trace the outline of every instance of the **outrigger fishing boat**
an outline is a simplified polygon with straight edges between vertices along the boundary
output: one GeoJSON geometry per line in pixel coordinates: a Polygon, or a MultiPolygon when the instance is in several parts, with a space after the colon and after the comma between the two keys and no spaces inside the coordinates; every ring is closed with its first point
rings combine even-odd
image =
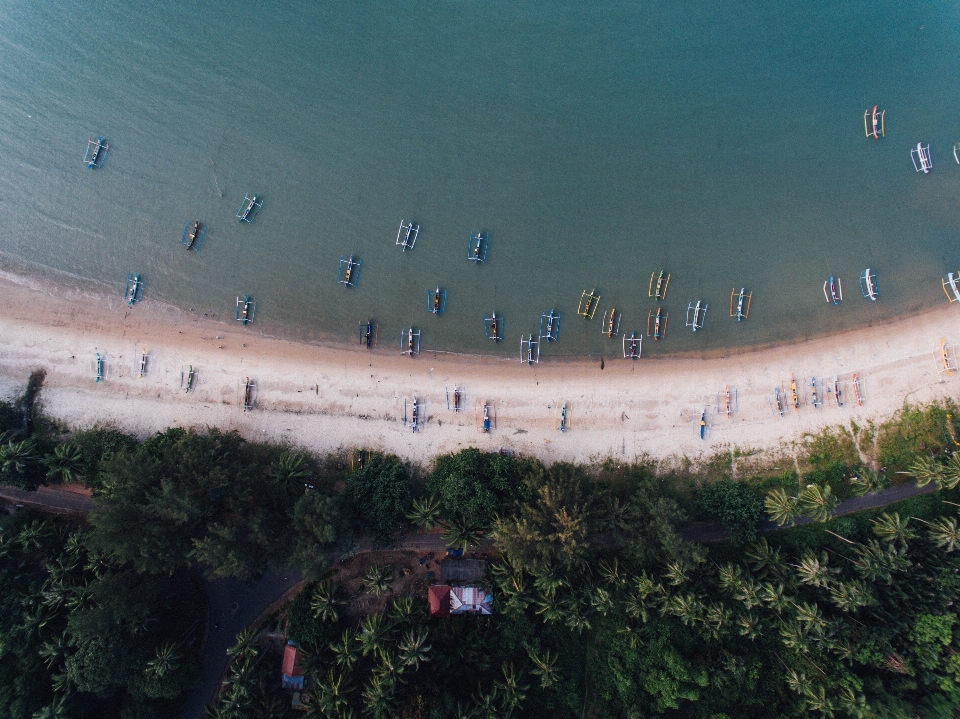
{"type": "Polygon", "coordinates": [[[446,394],[447,408],[452,410],[457,413],[461,411],[463,407],[464,397],[464,391],[455,384],[453,391],[453,405],[451,406],[449,390],[445,390],[446,394]]]}
{"type": "Polygon", "coordinates": [[[960,281],[960,273],[949,272],[945,280],[942,280],[942,284],[944,291],[950,303],[960,301],[960,287],[958,287],[958,281],[960,281]]]}
{"type": "Polygon", "coordinates": [[[84,163],[91,169],[100,168],[105,158],[105,156],[109,148],[108,144],[104,142],[101,136],[97,136],[95,140],[91,136],[88,141],[84,157],[84,163]]]}
{"type": "Polygon", "coordinates": [[[439,315],[444,313],[446,301],[446,290],[441,290],[438,285],[434,291],[428,291],[427,296],[427,308],[429,312],[439,315]]]}
{"type": "Polygon", "coordinates": [[[642,334],[638,337],[635,332],[631,332],[631,334],[628,338],[624,332],[622,339],[623,357],[633,360],[640,358],[642,349],[642,334]]]}
{"type": "Polygon", "coordinates": [[[730,297],[730,317],[734,317],[739,321],[747,319],[752,299],[752,291],[747,293],[744,287],[737,294],[736,288],[733,288],[730,297]],[[736,297],[736,307],[734,307],[734,301],[736,297]]]}
{"type": "Polygon", "coordinates": [[[820,401],[817,388],[816,377],[811,378],[812,403],[815,409],[820,407],[820,401]]]}
{"type": "Polygon", "coordinates": [[[929,145],[923,147],[922,143],[918,143],[916,147],[911,150],[911,158],[917,173],[922,172],[926,175],[933,167],[929,145]]]}
{"type": "Polygon", "coordinates": [[[503,338],[504,326],[504,319],[502,316],[498,317],[494,311],[491,317],[484,317],[484,333],[488,340],[498,341],[503,338]]]}
{"type": "Polygon", "coordinates": [[[868,109],[864,111],[864,124],[866,137],[871,137],[877,140],[884,136],[884,120],[885,110],[878,112],[878,106],[875,105],[872,110],[868,109]]]}
{"type": "MultiPolygon", "coordinates": [[[[421,426],[423,410],[422,404],[418,399],[416,395],[413,396],[412,405],[411,420],[409,424],[411,428],[412,432],[418,432],[421,426]]],[[[404,426],[407,427],[407,400],[404,398],[404,426]]]]}
{"type": "Polygon", "coordinates": [[[876,276],[876,271],[868,268],[859,276],[859,283],[863,297],[875,301],[878,299],[878,288],[876,276]]]}
{"type": "Polygon", "coordinates": [[[488,233],[484,231],[470,232],[468,248],[467,259],[478,264],[484,263],[486,258],[488,243],[488,233]]]}
{"type": "Polygon", "coordinates": [[[475,420],[479,431],[486,433],[490,433],[492,429],[496,429],[496,413],[495,406],[489,403],[483,403],[482,408],[478,407],[475,410],[475,420]]]}
{"type": "Polygon", "coordinates": [[[569,425],[569,418],[568,405],[565,401],[559,408],[558,424],[558,428],[561,433],[566,431],[569,425]]]}
{"type": "Polygon", "coordinates": [[[245,295],[242,301],[238,296],[237,298],[235,316],[236,320],[243,325],[246,325],[253,321],[255,313],[255,308],[256,304],[254,299],[249,296],[245,295]]]}
{"type": "Polygon", "coordinates": [[[243,385],[241,405],[243,410],[246,411],[254,409],[255,403],[256,382],[247,377],[243,385]]]}
{"type": "Polygon", "coordinates": [[[355,287],[359,278],[359,274],[363,260],[355,259],[352,253],[346,261],[340,254],[338,269],[338,282],[346,287],[355,287]]]}
{"type": "Polygon", "coordinates": [[[103,379],[103,361],[100,353],[96,353],[95,372],[95,382],[100,383],[103,379]]]}
{"type": "Polygon", "coordinates": [[[654,297],[659,301],[665,299],[671,275],[662,270],[658,273],[652,271],[648,293],[648,297],[654,297]],[[653,285],[656,278],[656,286],[653,285]]]}
{"type": "Polygon", "coordinates": [[[206,228],[201,226],[200,221],[196,220],[195,221],[186,223],[181,240],[181,244],[185,246],[187,250],[198,249],[205,236],[206,228]]]}
{"type": "Polygon", "coordinates": [[[251,223],[259,211],[262,207],[263,199],[257,194],[253,194],[252,198],[248,193],[235,216],[242,222],[251,223]]]}
{"type": "Polygon", "coordinates": [[[592,320],[594,316],[600,300],[600,296],[595,294],[595,288],[589,292],[583,291],[578,307],[578,315],[592,320]]]}
{"type": "Polygon", "coordinates": [[[691,327],[693,332],[702,329],[708,305],[698,300],[695,306],[691,301],[688,305],[686,320],[686,326],[691,327]]]}
{"type": "Polygon", "coordinates": [[[857,402],[858,406],[863,406],[860,382],[858,378],[858,373],[854,373],[852,376],[852,384],[854,392],[855,399],[857,402]]]}
{"type": "Polygon", "coordinates": [[[545,312],[541,314],[539,333],[541,339],[550,342],[558,339],[560,326],[560,313],[556,312],[552,307],[548,314],[545,312]]]}
{"type": "Polygon", "coordinates": [[[960,143],[955,143],[955,144],[953,148],[953,153],[957,164],[960,164],[960,155],[958,155],[958,152],[960,152],[960,143]]]}
{"type": "Polygon", "coordinates": [[[400,338],[401,352],[407,354],[411,357],[420,353],[420,331],[411,327],[407,330],[402,330],[400,338]]]}
{"type": "Polygon", "coordinates": [[[358,329],[360,343],[370,349],[377,344],[377,327],[375,322],[371,319],[366,322],[358,322],[358,329]]]}
{"type": "Polygon", "coordinates": [[[195,377],[195,371],[192,365],[190,365],[186,374],[185,392],[188,393],[192,391],[194,383],[195,377]]]}
{"type": "Polygon", "coordinates": [[[838,407],[843,407],[843,393],[842,388],[837,375],[835,375],[833,380],[834,388],[834,396],[838,407]]]}
{"type": "Polygon", "coordinates": [[[799,399],[797,387],[794,375],[791,375],[791,399],[793,406],[795,410],[799,411],[800,402],[799,399]]]}
{"type": "Polygon", "coordinates": [[[947,346],[945,338],[943,338],[940,343],[938,355],[942,366],[941,372],[951,376],[957,370],[956,359],[952,347],[947,346]]]}
{"type": "Polygon", "coordinates": [[[831,276],[824,284],[823,289],[825,298],[829,304],[830,303],[837,305],[842,301],[842,286],[839,277],[831,276]]]}
{"type": "Polygon", "coordinates": [[[618,333],[621,316],[621,313],[618,313],[615,308],[613,308],[604,314],[603,323],[601,327],[601,333],[608,338],[614,338],[618,333]]]}
{"type": "Polygon", "coordinates": [[[728,418],[732,418],[733,403],[737,395],[736,389],[732,393],[728,385],[725,385],[722,391],[717,394],[717,409],[718,413],[722,409],[728,418]],[[722,406],[721,403],[721,394],[722,396],[722,406]]]}
{"type": "Polygon", "coordinates": [[[529,364],[539,363],[539,357],[540,345],[539,338],[534,339],[534,335],[530,334],[525,338],[521,335],[520,352],[520,359],[521,363],[525,362],[529,364]]]}
{"type": "Polygon", "coordinates": [[[781,418],[784,416],[784,412],[783,399],[779,387],[774,387],[774,396],[776,407],[778,413],[781,418]]]}
{"type": "Polygon", "coordinates": [[[705,417],[706,413],[705,407],[701,414],[699,428],[699,434],[701,440],[705,439],[706,419],[705,417]]]}
{"type": "Polygon", "coordinates": [[[650,310],[648,314],[647,327],[647,335],[652,336],[655,341],[662,339],[665,335],[669,313],[663,311],[662,307],[658,307],[656,311],[650,310]],[[651,321],[653,326],[653,329],[651,333],[651,321]]]}
{"type": "Polygon", "coordinates": [[[138,353],[135,352],[135,371],[137,372],[139,379],[145,377],[148,373],[149,366],[148,368],[149,355],[144,347],[144,349],[138,353]]]}
{"type": "Polygon", "coordinates": [[[419,226],[412,221],[405,223],[401,221],[395,245],[401,246],[404,252],[408,249],[413,249],[418,235],[419,226]]]}
{"type": "Polygon", "coordinates": [[[129,274],[126,285],[124,297],[129,305],[133,305],[141,299],[143,290],[143,283],[142,276],[138,273],[129,274]]]}

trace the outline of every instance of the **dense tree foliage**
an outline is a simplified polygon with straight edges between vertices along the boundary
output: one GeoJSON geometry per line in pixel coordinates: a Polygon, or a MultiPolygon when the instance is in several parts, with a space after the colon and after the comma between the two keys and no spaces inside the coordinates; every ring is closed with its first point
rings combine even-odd
{"type": "Polygon", "coordinates": [[[349,478],[348,492],[357,516],[357,523],[361,530],[381,546],[390,543],[402,527],[412,499],[412,486],[408,472],[396,457],[373,456],[349,478]]]}
{"type": "Polygon", "coordinates": [[[116,562],[88,546],[83,530],[35,518],[23,511],[0,522],[0,676],[0,717],[15,719],[51,717],[92,717],[169,715],[176,706],[175,700],[193,684],[198,670],[196,651],[203,629],[199,612],[202,601],[198,590],[188,576],[163,577],[138,573],[132,566],[116,562]]]}
{"type": "Polygon", "coordinates": [[[702,510],[718,519],[732,540],[741,543],[753,541],[759,536],[760,524],[764,516],[764,503],[756,491],[742,484],[728,480],[706,485],[700,490],[699,505],[702,510]]]}

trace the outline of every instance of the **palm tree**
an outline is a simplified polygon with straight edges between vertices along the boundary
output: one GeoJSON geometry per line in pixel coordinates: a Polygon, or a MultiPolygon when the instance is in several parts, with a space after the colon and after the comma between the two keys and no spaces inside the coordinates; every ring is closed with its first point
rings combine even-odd
{"type": "Polygon", "coordinates": [[[311,598],[310,604],[311,612],[314,618],[326,623],[336,623],[339,619],[339,608],[344,607],[348,604],[340,595],[339,587],[330,580],[324,580],[316,585],[311,598]]]}
{"type": "Polygon", "coordinates": [[[891,513],[884,513],[877,519],[871,520],[874,525],[873,531],[876,535],[889,542],[898,541],[905,542],[909,539],[915,538],[916,534],[908,528],[910,517],[903,521],[897,512],[891,513]]]}
{"type": "Polygon", "coordinates": [[[43,462],[48,468],[46,475],[47,480],[59,479],[64,483],[70,483],[80,478],[80,468],[82,464],[82,454],[79,447],[69,442],[55,447],[53,453],[45,457],[43,462]]]}
{"type": "Polygon", "coordinates": [[[67,702],[67,696],[63,694],[55,694],[50,704],[46,705],[39,710],[33,713],[32,719],[65,719],[69,714],[67,702]]]}
{"type": "Polygon", "coordinates": [[[414,629],[408,630],[404,638],[398,646],[400,653],[400,660],[406,666],[412,666],[415,670],[419,668],[420,663],[430,661],[429,653],[431,649],[431,645],[426,643],[428,636],[428,632],[425,628],[416,633],[414,629]]]}
{"type": "Polygon", "coordinates": [[[40,648],[38,652],[43,659],[45,665],[48,669],[52,669],[54,665],[61,661],[66,655],[66,650],[68,646],[68,641],[64,634],[56,639],[52,639],[44,643],[40,648]]]}
{"type": "Polygon", "coordinates": [[[310,698],[308,703],[311,707],[316,706],[323,716],[330,717],[336,716],[348,706],[350,694],[355,688],[350,679],[350,671],[336,672],[331,668],[322,680],[318,681],[315,692],[310,698]]]}
{"type": "Polygon", "coordinates": [[[288,450],[284,450],[276,460],[271,465],[272,472],[280,479],[285,481],[292,480],[300,480],[308,477],[312,475],[312,471],[305,461],[304,455],[299,452],[292,453],[288,450]]]}
{"type": "Polygon", "coordinates": [[[159,646],[156,650],[155,656],[146,663],[145,672],[148,675],[153,675],[160,680],[176,671],[180,666],[182,655],[180,651],[180,643],[168,640],[159,646]]]}
{"type": "Polygon", "coordinates": [[[443,536],[445,541],[451,546],[465,551],[470,547],[476,547],[480,545],[481,540],[479,532],[480,530],[471,523],[466,516],[461,515],[445,525],[443,536]]]}
{"type": "Polygon", "coordinates": [[[953,489],[960,485],[960,454],[954,452],[946,463],[942,470],[942,475],[939,483],[940,489],[953,489]]]}
{"type": "Polygon", "coordinates": [[[555,665],[558,657],[552,655],[548,649],[540,656],[529,647],[527,647],[527,652],[534,666],[530,673],[540,677],[540,684],[542,689],[547,689],[558,681],[557,671],[555,665]]]}
{"type": "Polygon", "coordinates": [[[867,468],[863,468],[859,474],[850,478],[849,482],[853,487],[853,491],[856,496],[861,497],[869,493],[875,492],[888,486],[889,482],[886,476],[881,474],[873,469],[867,468]]]}
{"type": "Polygon", "coordinates": [[[832,493],[832,488],[828,485],[809,484],[797,495],[796,506],[814,522],[825,522],[830,518],[838,503],[837,499],[832,493]]]}
{"type": "Polygon", "coordinates": [[[518,676],[511,662],[504,661],[501,666],[501,672],[504,680],[495,682],[495,685],[499,685],[503,695],[503,704],[508,711],[516,709],[522,704],[526,697],[526,692],[530,685],[520,684],[518,676]]]}
{"type": "Polygon", "coordinates": [[[771,519],[779,526],[792,525],[797,515],[796,498],[789,496],[783,488],[776,488],[768,493],[764,503],[765,509],[771,519]]]}
{"type": "Polygon", "coordinates": [[[823,551],[819,557],[813,552],[807,549],[802,556],[798,565],[796,565],[796,571],[802,583],[811,586],[818,587],[826,587],[829,583],[836,571],[827,566],[828,560],[827,554],[823,551]]]}
{"type": "Polygon", "coordinates": [[[227,656],[232,660],[239,657],[250,658],[258,656],[259,650],[255,643],[257,638],[257,632],[252,624],[236,635],[236,643],[231,647],[226,650],[227,656]]]}
{"type": "Polygon", "coordinates": [[[438,524],[438,519],[440,511],[440,500],[434,495],[426,498],[413,500],[412,505],[412,510],[407,516],[415,526],[425,531],[428,531],[438,524]]]}
{"type": "Polygon", "coordinates": [[[918,518],[918,521],[923,522],[929,526],[928,535],[929,539],[948,553],[953,551],[960,543],[960,532],[955,518],[943,517],[933,522],[926,522],[918,518]]]}
{"type": "Polygon", "coordinates": [[[381,615],[376,614],[372,614],[365,617],[361,622],[361,629],[357,637],[361,647],[361,651],[364,656],[382,653],[388,629],[381,615]]]}
{"type": "Polygon", "coordinates": [[[388,590],[393,579],[393,568],[389,565],[371,565],[368,569],[362,581],[365,591],[379,596],[388,590]]]}
{"type": "Polygon", "coordinates": [[[9,441],[0,447],[0,472],[9,475],[22,475],[26,473],[31,465],[35,464],[39,459],[36,454],[36,446],[32,437],[19,442],[9,441]]]}
{"type": "Polygon", "coordinates": [[[351,634],[350,630],[344,630],[341,640],[338,642],[332,643],[329,647],[334,656],[335,663],[344,670],[350,669],[357,662],[357,654],[355,641],[355,637],[351,634]]]}
{"type": "Polygon", "coordinates": [[[830,588],[830,597],[833,604],[843,611],[850,612],[865,606],[876,605],[877,601],[871,592],[867,584],[861,580],[854,579],[846,581],[839,582],[830,588]]]}
{"type": "Polygon", "coordinates": [[[922,487],[928,484],[932,481],[940,485],[943,480],[944,472],[944,468],[937,460],[932,457],[923,457],[916,460],[909,468],[907,474],[911,476],[915,479],[918,486],[922,487]]]}
{"type": "Polygon", "coordinates": [[[23,528],[17,536],[17,542],[22,546],[24,550],[28,550],[32,548],[39,549],[50,534],[50,528],[46,521],[38,520],[34,520],[31,524],[23,528]]]}
{"type": "Polygon", "coordinates": [[[392,715],[392,702],[394,687],[388,680],[383,679],[380,675],[373,674],[363,690],[363,702],[373,719],[386,719],[392,715]]]}
{"type": "Polygon", "coordinates": [[[414,605],[412,597],[408,596],[394,599],[391,603],[389,614],[390,618],[395,622],[399,624],[405,624],[410,622],[413,616],[414,610],[414,605]]]}

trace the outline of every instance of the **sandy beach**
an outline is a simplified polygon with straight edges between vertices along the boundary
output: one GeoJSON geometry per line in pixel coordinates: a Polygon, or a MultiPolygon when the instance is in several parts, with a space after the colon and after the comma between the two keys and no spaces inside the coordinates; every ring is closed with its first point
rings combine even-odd
{"type": "Polygon", "coordinates": [[[948,348],[960,339],[960,313],[945,303],[921,315],[834,336],[712,358],[623,359],[619,342],[614,342],[602,368],[599,361],[546,361],[530,366],[519,362],[424,352],[413,358],[402,355],[396,342],[382,342],[372,352],[360,346],[324,347],[265,337],[252,326],[211,319],[146,299],[132,308],[118,298],[47,286],[35,280],[8,274],[0,276],[0,387],[7,397],[22,390],[32,370],[47,371],[41,399],[45,412],[77,429],[108,422],[142,435],[171,426],[233,428],[247,438],[286,442],[320,452],[366,447],[420,462],[468,446],[534,455],[545,461],[631,460],[640,455],[697,457],[727,448],[771,449],[823,426],[888,417],[906,402],[924,403],[956,393],[960,374],[940,373],[939,346],[944,337],[948,348]],[[416,434],[403,424],[405,400],[409,419],[415,395],[427,420],[416,434]],[[478,431],[477,417],[484,402],[495,408],[496,426],[488,435],[478,431]],[[241,388],[248,377],[257,384],[255,408],[245,412],[240,405],[241,388]],[[773,387],[778,386],[788,394],[783,419],[772,410],[773,387]],[[803,403],[798,411],[788,405],[790,376],[796,375],[803,403]],[[456,384],[465,394],[464,409],[457,414],[446,406],[456,384]],[[197,373],[194,392],[183,391],[183,374],[191,364],[197,373]],[[862,380],[863,407],[856,404],[851,383],[853,372],[862,380]],[[569,404],[569,431],[557,431],[561,404],[569,404]],[[836,374],[844,391],[844,406],[838,406],[831,391],[836,374]],[[96,352],[104,358],[104,381],[94,382],[96,352]],[[816,375],[822,406],[813,407],[810,379],[816,375]],[[731,390],[733,417],[724,414],[723,388],[731,390]],[[147,354],[147,374],[139,377],[138,354],[147,354]],[[699,437],[700,414],[706,409],[705,440],[699,437]]]}

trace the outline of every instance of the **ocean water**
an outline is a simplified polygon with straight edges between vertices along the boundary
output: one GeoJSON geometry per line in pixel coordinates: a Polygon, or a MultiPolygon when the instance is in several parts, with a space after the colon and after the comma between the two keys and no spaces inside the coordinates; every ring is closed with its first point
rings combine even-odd
{"type": "Polygon", "coordinates": [[[649,274],[664,268],[672,277],[664,307],[671,315],[665,340],[644,342],[644,354],[709,351],[827,333],[860,326],[945,301],[939,277],[960,268],[960,170],[951,153],[960,131],[960,7],[944,1],[770,3],[757,0],[640,2],[399,1],[308,2],[0,0],[0,254],[122,295],[128,271],[145,275],[145,297],[232,319],[237,294],[257,297],[256,330],[313,340],[356,342],[358,321],[376,319],[380,351],[399,351],[401,328],[416,326],[425,349],[518,356],[520,333],[536,333],[541,312],[554,308],[562,314],[560,340],[543,348],[543,355],[620,355],[620,342],[601,335],[601,315],[614,306],[622,315],[620,332],[646,332],[649,274]],[[886,111],[886,137],[877,142],[863,137],[863,110],[876,104],[886,111]],[[750,318],[740,324],[728,316],[730,290],[743,286],[754,292],[750,318]],[[88,136],[101,134],[111,146],[100,171],[81,163],[88,136]],[[185,222],[195,218],[209,227],[200,252],[186,252],[179,243],[185,222]],[[355,289],[337,285],[338,260],[353,253],[364,262],[355,289]],[[472,229],[489,232],[488,262],[478,267],[465,258],[472,229]],[[930,175],[915,174],[908,151],[919,141],[930,144],[935,167],[930,175]],[[252,224],[239,224],[234,215],[247,192],[264,196],[263,210],[252,224]],[[393,244],[401,219],[421,224],[416,248],[404,253],[393,244]],[[867,266],[877,270],[881,300],[862,300],[856,278],[867,266]],[[687,303],[701,299],[710,305],[702,332],[683,327],[687,303]],[[575,316],[581,292],[595,288],[602,301],[592,322],[575,316]],[[496,345],[483,337],[483,316],[504,315],[506,340],[496,345]],[[825,302],[821,285],[831,275],[842,277],[844,301],[838,308],[825,302]],[[439,285],[448,292],[445,315],[427,313],[427,291],[439,285]]]}

